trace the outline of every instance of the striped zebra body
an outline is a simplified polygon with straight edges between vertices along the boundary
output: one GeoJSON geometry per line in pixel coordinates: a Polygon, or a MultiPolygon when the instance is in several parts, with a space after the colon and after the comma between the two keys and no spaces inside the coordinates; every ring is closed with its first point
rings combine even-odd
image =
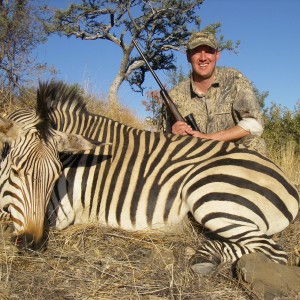
{"type": "Polygon", "coordinates": [[[54,86],[42,86],[41,89],[54,91],[56,96],[45,97],[47,106],[51,111],[49,115],[51,125],[57,131],[84,136],[87,140],[91,139],[112,144],[77,154],[63,154],[59,156],[63,165],[62,174],[56,182],[48,207],[48,217],[51,225],[61,229],[75,223],[87,223],[97,221],[102,224],[132,230],[140,230],[172,227],[183,222],[188,212],[192,213],[196,221],[215,234],[219,239],[205,242],[196,255],[215,262],[226,261],[234,261],[244,254],[256,251],[263,252],[274,261],[285,263],[287,255],[269,236],[281,231],[289,225],[297,215],[299,206],[299,196],[296,190],[277,166],[265,157],[244,147],[231,143],[203,140],[195,138],[149,132],[132,128],[103,117],[89,113],[85,109],[76,93],[67,93],[66,87],[54,84],[54,86]]]}

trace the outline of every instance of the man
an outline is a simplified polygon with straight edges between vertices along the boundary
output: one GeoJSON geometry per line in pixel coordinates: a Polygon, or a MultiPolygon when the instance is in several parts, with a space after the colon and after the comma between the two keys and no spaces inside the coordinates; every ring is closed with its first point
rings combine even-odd
{"type": "Polygon", "coordinates": [[[212,33],[204,32],[198,32],[192,34],[187,46],[187,59],[192,68],[191,76],[172,89],[170,96],[177,106],[180,112],[184,117],[192,112],[200,131],[195,131],[185,122],[174,122],[167,116],[166,131],[174,134],[189,135],[200,138],[211,139],[223,141],[232,141],[241,143],[266,155],[266,146],[264,140],[260,137],[263,132],[263,122],[259,104],[249,80],[244,77],[239,71],[231,68],[226,68],[216,67],[216,64],[220,57],[220,52],[218,49],[215,37],[212,33]]]}

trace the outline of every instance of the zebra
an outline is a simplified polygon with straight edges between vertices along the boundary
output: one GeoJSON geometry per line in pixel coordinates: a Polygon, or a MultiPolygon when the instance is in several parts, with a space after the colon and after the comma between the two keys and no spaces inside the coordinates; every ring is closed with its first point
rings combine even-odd
{"type": "Polygon", "coordinates": [[[287,254],[270,236],[285,229],[295,219],[299,209],[299,194],[279,167],[267,158],[245,146],[232,143],[154,132],[133,128],[100,115],[89,113],[79,91],[61,82],[39,83],[36,110],[20,110],[13,113],[8,120],[0,119],[0,138],[10,147],[2,159],[0,167],[0,208],[10,214],[15,230],[15,239],[20,248],[40,250],[46,246],[48,225],[61,230],[71,225],[98,221],[101,225],[131,230],[154,230],[171,229],[184,222],[190,212],[197,222],[217,237],[205,240],[193,258],[199,265],[209,263],[214,266],[224,262],[235,263],[242,255],[253,252],[262,252],[273,261],[287,264],[287,254]],[[69,145],[70,140],[82,146],[69,145]]]}
{"type": "MultiPolygon", "coordinates": [[[[84,138],[75,134],[68,134],[51,128],[43,109],[40,105],[45,104],[41,101],[37,101],[37,109],[21,109],[11,114],[8,120],[0,117],[0,138],[5,144],[2,153],[2,158],[0,168],[0,173],[2,177],[0,181],[1,196],[0,197],[0,220],[5,221],[12,220],[16,232],[15,240],[22,249],[29,244],[34,248],[39,249],[43,247],[44,241],[47,237],[47,221],[45,226],[45,220],[46,208],[55,184],[62,172],[62,164],[59,158],[58,152],[78,153],[103,145],[98,142],[91,142],[84,138]]],[[[39,94],[37,99],[43,99],[44,94],[39,94]]]]}

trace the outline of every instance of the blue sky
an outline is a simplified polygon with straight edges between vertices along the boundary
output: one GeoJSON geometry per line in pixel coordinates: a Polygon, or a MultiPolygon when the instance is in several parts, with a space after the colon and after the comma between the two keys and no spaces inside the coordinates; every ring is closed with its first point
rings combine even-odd
{"type": "MultiPolygon", "coordinates": [[[[241,40],[238,54],[222,52],[218,65],[233,67],[239,70],[254,83],[260,92],[268,91],[269,95],[265,102],[268,107],[273,102],[293,110],[297,101],[300,101],[300,61],[298,53],[300,46],[300,37],[299,33],[300,25],[299,17],[300,7],[300,0],[205,0],[200,9],[199,14],[202,20],[201,28],[216,22],[222,22],[221,32],[227,40],[241,40]]],[[[71,38],[52,36],[47,43],[37,48],[37,60],[57,69],[59,73],[56,77],[71,83],[77,83],[88,89],[91,93],[106,97],[110,84],[118,71],[121,57],[120,49],[111,43],[102,40],[86,41],[71,38]]],[[[145,96],[132,92],[127,83],[123,83],[119,92],[119,99],[122,104],[134,110],[139,117],[143,118],[148,115],[141,103],[145,96]]],[[[189,69],[184,53],[176,53],[177,65],[182,67],[186,73],[189,69]]],[[[71,0],[49,0],[49,5],[58,5],[62,8],[67,7],[71,0]]],[[[148,74],[146,85],[150,89],[158,89],[157,83],[148,74]]],[[[166,74],[160,72],[159,76],[162,82],[167,81],[166,74]]]]}

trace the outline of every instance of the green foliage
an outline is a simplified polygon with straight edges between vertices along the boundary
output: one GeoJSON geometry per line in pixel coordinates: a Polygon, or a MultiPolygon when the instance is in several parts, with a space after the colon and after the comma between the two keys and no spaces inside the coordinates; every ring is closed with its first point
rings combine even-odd
{"type": "Polygon", "coordinates": [[[263,135],[269,148],[271,152],[278,152],[283,145],[289,143],[295,143],[296,146],[295,149],[298,155],[300,155],[300,102],[298,102],[293,112],[285,107],[284,108],[274,103],[268,108],[264,109],[265,126],[265,130],[263,135]]]}
{"type": "Polygon", "coordinates": [[[258,100],[259,104],[262,109],[265,107],[265,99],[268,97],[269,93],[270,92],[266,91],[260,92],[252,83],[252,86],[254,90],[254,92],[258,100]]]}
{"type": "Polygon", "coordinates": [[[214,33],[216,36],[217,37],[218,36],[217,46],[220,51],[226,50],[232,52],[236,54],[238,53],[238,48],[240,44],[240,41],[238,40],[234,42],[230,40],[226,40],[224,36],[224,35],[221,34],[221,24],[220,22],[216,22],[218,23],[211,24],[202,29],[202,31],[206,31],[214,33]]]}
{"type": "Polygon", "coordinates": [[[168,84],[170,84],[171,87],[173,87],[181,82],[186,79],[188,75],[185,74],[181,65],[180,67],[173,70],[167,72],[168,84]]]}

